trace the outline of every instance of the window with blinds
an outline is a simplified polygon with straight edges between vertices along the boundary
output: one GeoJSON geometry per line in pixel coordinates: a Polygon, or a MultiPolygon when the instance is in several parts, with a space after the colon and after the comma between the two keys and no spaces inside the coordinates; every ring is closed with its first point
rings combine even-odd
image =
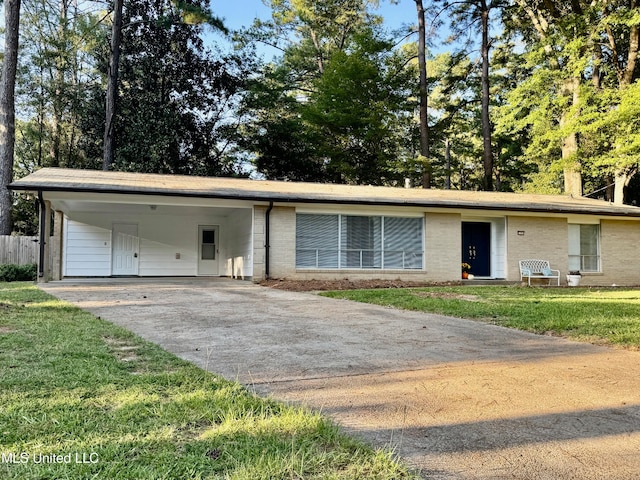
{"type": "Polygon", "coordinates": [[[423,269],[423,218],[346,215],[296,214],[296,268],[325,269],[423,269]]]}
{"type": "Polygon", "coordinates": [[[296,215],[296,268],[318,268],[333,269],[338,268],[339,250],[339,215],[296,215]]]}

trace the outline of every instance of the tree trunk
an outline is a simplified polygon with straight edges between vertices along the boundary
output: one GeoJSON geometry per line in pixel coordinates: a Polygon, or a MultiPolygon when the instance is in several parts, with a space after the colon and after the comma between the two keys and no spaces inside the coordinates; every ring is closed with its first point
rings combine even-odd
{"type": "Polygon", "coordinates": [[[451,143],[448,137],[445,141],[445,175],[446,173],[445,180],[445,189],[451,189],[451,143]]]}
{"type": "Polygon", "coordinates": [[[624,205],[624,190],[629,184],[631,180],[636,173],[638,169],[632,169],[625,171],[617,171],[615,174],[615,181],[613,203],[616,205],[624,205]]]}
{"type": "Polygon", "coordinates": [[[423,165],[422,184],[422,188],[430,188],[432,180],[432,168],[430,160],[429,143],[428,110],[428,96],[427,81],[426,58],[426,37],[425,14],[424,8],[422,0],[415,0],[418,17],[418,55],[419,77],[419,107],[420,129],[420,154],[423,165]]]}
{"type": "Polygon", "coordinates": [[[575,197],[581,197],[583,193],[582,186],[582,178],[580,170],[580,163],[574,159],[578,148],[577,135],[573,133],[563,139],[562,152],[562,158],[568,161],[564,168],[563,174],[564,180],[564,192],[575,197]]]}
{"type": "MultiPolygon", "coordinates": [[[[577,158],[578,150],[578,137],[576,133],[571,133],[563,139],[561,149],[562,157],[564,165],[564,189],[565,193],[578,197],[583,196],[582,183],[582,178],[580,168],[580,163],[577,158]]],[[[580,78],[572,78],[565,81],[563,87],[563,94],[572,98],[572,104],[575,105],[579,102],[579,94],[580,78]]],[[[561,128],[568,123],[567,113],[564,113],[560,123],[561,128]]]]}
{"type": "Polygon", "coordinates": [[[53,167],[61,167],[63,127],[64,103],[68,94],[65,82],[65,72],[68,66],[67,63],[68,19],[68,0],[62,0],[60,3],[60,14],[58,32],[58,45],[56,48],[57,55],[54,62],[54,66],[55,70],[52,74],[52,78],[55,88],[55,93],[52,99],[53,114],[52,119],[52,136],[50,150],[50,165],[53,167]]]}
{"type": "Polygon", "coordinates": [[[106,98],[106,111],[104,136],[103,167],[104,171],[110,170],[113,163],[114,155],[114,123],[118,82],[118,71],[121,39],[122,27],[122,22],[123,0],[114,0],[114,5],[112,31],[111,45],[106,98]]]}
{"type": "Polygon", "coordinates": [[[613,203],[615,194],[615,178],[614,176],[609,174],[605,176],[605,181],[607,184],[604,190],[605,192],[605,196],[604,200],[613,203]]]}
{"type": "Polygon", "coordinates": [[[13,202],[12,195],[7,186],[12,182],[13,176],[14,151],[15,145],[15,80],[17,67],[19,38],[20,0],[4,0],[5,13],[5,40],[4,57],[0,82],[0,235],[10,235],[12,230],[11,211],[13,202]]]}
{"type": "MultiPolygon", "coordinates": [[[[629,38],[629,48],[627,58],[627,64],[623,76],[623,85],[630,85],[636,78],[636,65],[640,48],[640,26],[636,25],[631,26],[629,38]]],[[[629,7],[633,10],[638,6],[636,1],[632,0],[629,7]]]]}
{"type": "Polygon", "coordinates": [[[481,111],[483,142],[483,166],[484,170],[483,181],[483,190],[488,191],[493,190],[493,165],[492,142],[492,131],[489,113],[490,94],[489,75],[489,51],[490,47],[489,32],[489,10],[486,0],[481,0],[480,4],[481,8],[482,38],[481,50],[482,64],[482,73],[481,77],[482,91],[482,106],[481,111]]]}
{"type": "MultiPolygon", "coordinates": [[[[634,25],[630,28],[629,39],[629,47],[626,67],[621,76],[620,88],[624,88],[634,82],[638,76],[636,75],[637,69],[638,55],[640,48],[640,26],[634,25]]],[[[632,178],[637,172],[637,167],[625,170],[619,170],[615,172],[614,204],[620,205],[624,204],[624,189],[628,185],[632,178]]],[[[635,9],[638,5],[636,0],[630,1],[630,8],[635,9]]]]}

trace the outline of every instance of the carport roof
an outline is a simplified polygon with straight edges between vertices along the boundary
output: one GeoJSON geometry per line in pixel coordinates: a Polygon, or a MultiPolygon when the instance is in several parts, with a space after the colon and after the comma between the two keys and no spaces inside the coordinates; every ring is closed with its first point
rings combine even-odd
{"type": "Polygon", "coordinates": [[[14,182],[8,187],[13,190],[43,192],[75,192],[209,198],[282,203],[311,203],[357,205],[403,206],[461,209],[518,211],[636,217],[640,218],[640,207],[614,205],[604,201],[561,195],[519,194],[514,193],[402,188],[256,180],[230,178],[171,175],[51,168],[44,168],[14,182]]]}

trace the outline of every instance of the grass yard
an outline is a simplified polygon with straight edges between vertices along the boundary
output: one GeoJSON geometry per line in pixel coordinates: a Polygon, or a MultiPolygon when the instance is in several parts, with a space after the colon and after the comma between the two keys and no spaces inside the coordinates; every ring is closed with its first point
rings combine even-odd
{"type": "Polygon", "coordinates": [[[120,328],[54,298],[27,283],[0,283],[0,478],[5,479],[282,479],[398,479],[414,477],[387,452],[372,449],[361,442],[342,434],[335,425],[317,414],[252,395],[239,385],[208,373],[120,328]]]}
{"type": "Polygon", "coordinates": [[[464,318],[475,319],[495,324],[533,332],[559,335],[582,341],[620,346],[631,349],[640,349],[640,290],[632,289],[560,288],[538,288],[494,286],[466,287],[447,287],[363,290],[327,292],[322,295],[399,308],[437,313],[464,318]]]}

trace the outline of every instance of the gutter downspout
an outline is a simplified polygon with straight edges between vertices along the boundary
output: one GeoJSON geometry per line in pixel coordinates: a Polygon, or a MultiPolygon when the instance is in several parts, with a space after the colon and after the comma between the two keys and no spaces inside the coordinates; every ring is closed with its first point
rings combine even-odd
{"type": "Polygon", "coordinates": [[[45,203],[43,199],[42,190],[38,190],[38,199],[40,211],[39,220],[39,251],[38,274],[38,278],[44,278],[44,260],[46,232],[45,233],[46,223],[46,207],[45,203]]]}
{"type": "Polygon", "coordinates": [[[273,208],[273,201],[270,201],[269,206],[265,214],[265,279],[269,280],[270,276],[270,215],[273,208]]]}

